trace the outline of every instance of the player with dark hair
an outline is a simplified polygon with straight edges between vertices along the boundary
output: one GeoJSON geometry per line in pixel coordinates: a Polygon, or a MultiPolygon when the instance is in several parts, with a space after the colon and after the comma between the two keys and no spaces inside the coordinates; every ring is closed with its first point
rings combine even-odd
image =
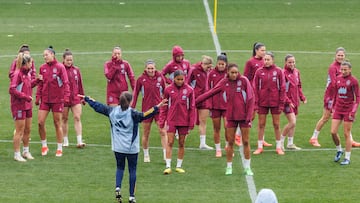
{"type": "Polygon", "coordinates": [[[84,90],[82,82],[82,78],[80,70],[78,67],[74,66],[73,60],[73,56],[72,52],[67,48],[63,54],[63,64],[65,67],[69,82],[70,92],[69,102],[64,103],[64,110],[62,116],[63,140],[63,146],[69,146],[68,131],[69,131],[68,127],[68,123],[69,111],[71,110],[73,114],[74,124],[75,131],[77,140],[77,148],[81,148],[85,147],[85,143],[83,143],[82,136],[82,125],[81,120],[82,108],[82,104],[85,104],[83,100],[80,99],[77,95],[79,94],[84,95],[84,90]]]}
{"type": "Polygon", "coordinates": [[[129,203],[136,203],[135,196],[136,174],[138,154],[140,149],[138,127],[139,123],[153,116],[158,113],[160,107],[166,104],[167,100],[163,99],[160,103],[143,113],[135,110],[130,107],[132,99],[132,94],[126,90],[119,96],[119,104],[115,107],[102,104],[87,96],[79,95],[81,97],[97,112],[102,114],[108,117],[111,125],[111,145],[114,152],[117,164],[116,174],[115,193],[117,201],[122,203],[121,189],[125,166],[125,159],[128,163],[129,173],[129,191],[130,195],[129,199],[129,203]]]}
{"type": "Polygon", "coordinates": [[[39,105],[38,117],[38,121],[39,133],[42,145],[41,152],[43,156],[47,155],[49,149],[47,145],[46,134],[45,122],[50,110],[53,112],[53,117],[56,133],[57,148],[56,155],[57,157],[61,157],[63,155],[62,144],[63,140],[62,121],[62,114],[64,107],[64,103],[70,102],[69,101],[70,92],[69,87],[69,83],[67,75],[66,70],[63,64],[58,62],[55,57],[55,51],[52,46],[44,50],[43,55],[45,63],[40,66],[39,74],[42,75],[43,80],[39,83],[37,87],[36,100],[35,104],[39,105]]]}
{"type": "Polygon", "coordinates": [[[176,172],[181,173],[186,173],[182,166],[185,150],[185,140],[190,130],[194,129],[196,115],[195,106],[195,97],[193,88],[189,85],[185,83],[185,73],[181,70],[176,70],[174,73],[174,80],[172,84],[167,87],[164,92],[164,99],[168,99],[168,106],[162,107],[160,114],[160,127],[164,128],[166,123],[167,136],[168,138],[168,143],[166,151],[166,169],[162,172],[166,175],[172,173],[171,166],[172,148],[173,148],[175,133],[177,131],[179,135],[178,140],[178,152],[176,168],[176,172]]]}
{"type": "Polygon", "coordinates": [[[253,175],[250,166],[250,147],[249,138],[250,130],[252,123],[251,119],[253,114],[254,108],[254,96],[252,87],[250,83],[246,77],[242,76],[239,72],[238,66],[235,64],[229,64],[227,70],[227,77],[222,79],[215,87],[204,94],[200,96],[196,99],[196,103],[199,103],[221,92],[225,92],[227,101],[226,118],[227,122],[226,127],[226,135],[228,143],[226,150],[227,165],[225,175],[231,175],[232,171],[233,147],[235,136],[236,128],[239,126],[242,134],[243,150],[245,159],[243,164],[244,166],[244,173],[249,176],[253,175]]]}

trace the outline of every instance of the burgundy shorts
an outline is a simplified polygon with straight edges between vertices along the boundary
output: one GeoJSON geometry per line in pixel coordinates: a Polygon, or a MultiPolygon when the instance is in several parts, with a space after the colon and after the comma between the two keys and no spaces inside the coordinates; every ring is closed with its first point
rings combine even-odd
{"type": "Polygon", "coordinates": [[[152,117],[142,121],[142,122],[147,123],[151,123],[154,119],[157,123],[159,120],[159,114],[156,114],[156,115],[152,117]]]}
{"type": "Polygon", "coordinates": [[[27,118],[32,118],[32,109],[27,109],[29,110],[16,110],[12,111],[13,120],[25,120],[27,118]]]}
{"type": "Polygon", "coordinates": [[[225,117],[226,115],[226,110],[211,109],[210,112],[210,117],[213,118],[218,118],[225,117]]]}
{"type": "Polygon", "coordinates": [[[252,122],[250,121],[246,122],[248,121],[240,120],[242,121],[227,120],[226,127],[229,128],[237,128],[238,126],[246,128],[251,128],[252,124],[252,122]]]}
{"type": "Polygon", "coordinates": [[[296,107],[292,108],[294,107],[290,107],[290,105],[285,105],[284,112],[286,114],[294,113],[296,116],[298,113],[298,108],[296,107]]]}
{"type": "Polygon", "coordinates": [[[108,96],[107,97],[107,105],[114,104],[118,105],[120,103],[119,98],[120,97],[108,96]]]}
{"type": "Polygon", "coordinates": [[[278,107],[265,107],[259,106],[258,109],[258,114],[268,114],[268,113],[270,109],[271,114],[281,114],[281,112],[278,107]]]}
{"type": "Polygon", "coordinates": [[[174,133],[176,132],[177,129],[179,135],[185,135],[189,134],[189,127],[185,126],[169,126],[168,124],[167,128],[167,132],[174,133]]]}
{"type": "Polygon", "coordinates": [[[354,122],[354,120],[351,120],[349,117],[349,113],[345,113],[333,112],[332,117],[332,119],[338,120],[342,120],[346,122],[354,122]]]}
{"type": "Polygon", "coordinates": [[[64,103],[64,107],[70,107],[74,106],[78,104],[82,104],[81,103],[80,101],[72,101],[68,103],[64,103]]]}
{"type": "Polygon", "coordinates": [[[39,110],[43,110],[48,111],[52,110],[52,112],[63,112],[64,107],[64,103],[45,103],[41,102],[40,105],[39,110]]]}

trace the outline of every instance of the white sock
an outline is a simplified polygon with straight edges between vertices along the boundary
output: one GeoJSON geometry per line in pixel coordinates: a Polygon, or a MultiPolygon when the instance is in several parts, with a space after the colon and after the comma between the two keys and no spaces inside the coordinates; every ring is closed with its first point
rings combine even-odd
{"type": "Polygon", "coordinates": [[[280,140],[276,140],[276,148],[278,148],[276,149],[281,148],[281,141],[280,140]]]}
{"type": "Polygon", "coordinates": [[[258,148],[263,148],[263,140],[258,140],[258,148]]]}
{"type": "Polygon", "coordinates": [[[244,163],[242,164],[244,164],[244,168],[250,168],[250,159],[244,159],[244,163]]]}
{"type": "Polygon", "coordinates": [[[57,143],[57,150],[61,150],[62,152],[62,143],[57,143]]]}
{"type": "Polygon", "coordinates": [[[227,168],[232,168],[232,162],[227,162],[227,168]]]}
{"type": "Polygon", "coordinates": [[[165,160],[166,162],[166,168],[170,168],[171,166],[171,159],[167,159],[165,160]]]}
{"type": "Polygon", "coordinates": [[[214,145],[216,146],[215,147],[216,151],[220,151],[221,149],[221,144],[219,143],[214,145]]]}
{"type": "Polygon", "coordinates": [[[14,152],[14,156],[17,157],[21,156],[21,153],[19,152],[14,152]]]}
{"type": "Polygon", "coordinates": [[[28,152],[29,152],[29,147],[23,147],[23,153],[28,152]]]}
{"type": "Polygon", "coordinates": [[[42,147],[47,147],[47,140],[41,140],[42,147]]]}
{"type": "Polygon", "coordinates": [[[206,145],[206,135],[200,135],[200,145],[202,146],[206,145]]]}
{"type": "Polygon", "coordinates": [[[317,139],[320,132],[321,131],[317,131],[316,128],[313,133],[312,138],[317,139]]]}
{"type": "Polygon", "coordinates": [[[64,143],[68,143],[69,142],[68,137],[67,135],[63,137],[63,141],[64,143]]]}
{"type": "Polygon", "coordinates": [[[149,149],[143,149],[144,155],[145,156],[149,156],[149,149]]]}
{"type": "Polygon", "coordinates": [[[176,167],[179,168],[181,168],[183,160],[181,159],[177,159],[177,163],[176,167]]]}
{"type": "Polygon", "coordinates": [[[350,160],[351,152],[345,152],[345,159],[346,159],[350,160]]]}
{"type": "Polygon", "coordinates": [[[280,138],[281,142],[285,142],[284,141],[286,137],[286,136],[281,135],[281,140],[280,138]]]}
{"type": "Polygon", "coordinates": [[[337,151],[342,151],[341,144],[337,145],[339,146],[336,146],[337,151]]]}
{"type": "Polygon", "coordinates": [[[228,141],[225,141],[225,147],[228,147],[229,144],[228,141]]]}
{"type": "Polygon", "coordinates": [[[82,135],[77,135],[77,143],[80,144],[82,143],[82,135]]]}
{"type": "Polygon", "coordinates": [[[293,137],[288,137],[288,145],[292,145],[293,143],[293,137]]]}

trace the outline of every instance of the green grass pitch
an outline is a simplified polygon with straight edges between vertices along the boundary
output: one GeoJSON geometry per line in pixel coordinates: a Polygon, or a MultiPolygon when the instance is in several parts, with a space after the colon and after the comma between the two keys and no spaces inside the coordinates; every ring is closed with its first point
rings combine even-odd
{"type": "MultiPolygon", "coordinates": [[[[14,126],[10,112],[8,88],[8,69],[21,43],[29,43],[37,68],[43,63],[42,52],[48,45],[53,45],[60,61],[64,48],[70,48],[74,54],[75,64],[81,68],[86,94],[104,103],[106,82],[103,72],[103,63],[110,58],[112,48],[119,44],[123,50],[123,57],[130,62],[137,76],[142,73],[145,59],[151,58],[156,60],[158,69],[162,68],[171,57],[171,48],[177,44],[184,48],[186,58],[195,63],[205,54],[216,58],[216,52],[202,0],[105,0],[101,1],[91,0],[30,0],[26,1],[0,0],[0,169],[1,173],[0,190],[0,202],[114,202],[115,160],[110,148],[109,126],[107,118],[96,113],[85,105],[83,112],[83,136],[88,146],[80,151],[73,145],[64,150],[64,157],[55,158],[55,145],[50,143],[50,153],[45,157],[41,157],[37,123],[37,107],[33,112],[32,142],[30,147],[35,160],[22,163],[13,161],[12,134],[14,126]]],[[[264,187],[273,189],[281,203],[357,202],[360,184],[360,151],[353,148],[351,165],[343,167],[332,161],[336,151],[330,136],[330,124],[325,125],[318,140],[323,146],[318,150],[307,143],[322,112],[322,99],[328,66],[333,60],[335,48],[344,46],[353,65],[353,74],[360,78],[359,19],[360,3],[356,0],[341,1],[331,0],[268,0],[218,0],[217,33],[222,50],[227,52],[230,61],[239,64],[241,73],[246,60],[251,56],[252,43],[259,41],[265,43],[268,50],[274,51],[276,64],[282,68],[284,55],[290,52],[296,56],[297,66],[301,72],[304,93],[309,103],[300,107],[294,142],[305,150],[294,152],[286,152],[285,156],[277,156],[273,148],[268,148],[261,156],[252,156],[251,164],[254,174],[253,178],[257,191],[264,187]]],[[[139,155],[136,197],[139,202],[251,202],[246,180],[242,173],[239,152],[235,154],[233,176],[224,176],[226,162],[225,157],[216,159],[214,151],[198,151],[199,140],[197,126],[186,140],[186,151],[183,166],[187,172],[183,174],[162,175],[164,165],[157,129],[153,126],[150,145],[151,164],[142,163],[143,153],[139,155]]],[[[48,142],[55,142],[54,129],[51,115],[47,120],[48,142]]],[[[275,143],[270,118],[266,128],[266,141],[275,143]]],[[[251,148],[256,149],[257,133],[255,120],[251,133],[251,148]]],[[[212,145],[212,124],[209,118],[207,129],[207,143],[212,145]]],[[[126,172],[123,182],[123,197],[128,198],[128,177],[126,172]]],[[[355,121],[353,128],[354,139],[360,141],[359,123],[355,121]]],[[[70,118],[70,143],[76,142],[73,125],[70,118]]],[[[287,122],[283,115],[281,119],[282,126],[287,122]]],[[[214,1],[208,0],[212,11],[214,1]]],[[[174,150],[173,164],[177,158],[174,150]]]]}

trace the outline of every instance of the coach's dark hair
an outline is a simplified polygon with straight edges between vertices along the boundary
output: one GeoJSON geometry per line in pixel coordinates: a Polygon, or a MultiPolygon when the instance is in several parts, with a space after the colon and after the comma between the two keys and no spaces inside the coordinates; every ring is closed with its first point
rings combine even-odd
{"type": "Polygon", "coordinates": [[[260,42],[256,42],[255,44],[254,42],[253,48],[253,52],[252,56],[256,56],[256,50],[261,49],[259,48],[266,46],[264,44],[260,42]]]}
{"type": "Polygon", "coordinates": [[[71,51],[69,51],[71,50],[67,48],[67,50],[66,48],[63,54],[63,58],[64,60],[66,56],[68,56],[73,55],[71,51]]]}
{"type": "Polygon", "coordinates": [[[227,65],[228,61],[227,56],[225,52],[223,52],[217,57],[217,61],[221,60],[225,62],[227,65]]]}
{"type": "Polygon", "coordinates": [[[180,70],[176,70],[174,73],[174,78],[180,75],[186,76],[185,75],[184,71],[180,70]]]}
{"type": "Polygon", "coordinates": [[[120,104],[122,111],[124,111],[128,109],[132,100],[132,98],[133,98],[131,93],[129,91],[125,91],[121,93],[120,98],[120,104]]]}
{"type": "Polygon", "coordinates": [[[287,54],[285,57],[285,63],[289,58],[293,58],[295,56],[291,54],[287,54]]]}

